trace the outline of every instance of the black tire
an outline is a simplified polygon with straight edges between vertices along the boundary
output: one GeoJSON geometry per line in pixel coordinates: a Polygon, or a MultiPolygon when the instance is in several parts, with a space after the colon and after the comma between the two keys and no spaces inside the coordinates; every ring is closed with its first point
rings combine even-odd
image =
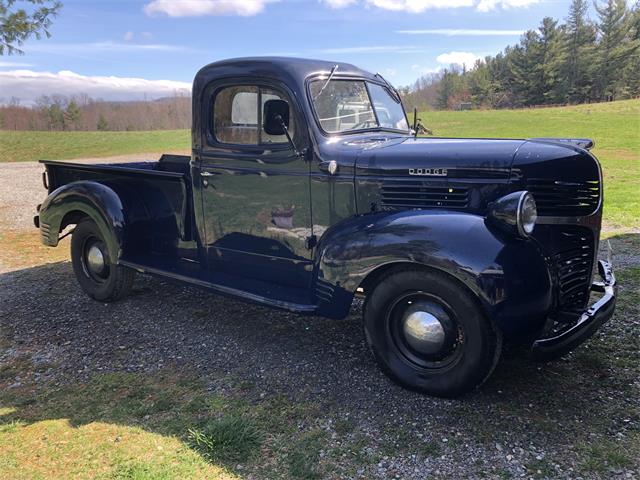
{"type": "MultiPolygon", "coordinates": [[[[71,242],[71,255],[73,268],[78,282],[87,295],[96,300],[104,302],[110,302],[118,300],[124,297],[131,291],[135,275],[135,271],[125,267],[117,265],[109,256],[106,242],[96,224],[91,219],[86,219],[78,223],[72,235],[71,242]],[[89,251],[93,248],[99,249],[98,259],[102,255],[104,267],[101,271],[91,267],[89,259],[89,251]]],[[[94,260],[93,265],[97,264],[94,260]]]]}
{"type": "MultiPolygon", "coordinates": [[[[367,341],[381,369],[395,382],[409,389],[435,396],[453,398],[468,392],[479,386],[490,376],[500,357],[502,338],[499,331],[483,313],[472,294],[458,281],[443,273],[429,270],[404,267],[393,270],[384,276],[368,296],[364,309],[364,328],[367,341]],[[426,318],[428,323],[433,317],[439,322],[437,347],[411,336],[411,321],[417,318],[426,318]],[[428,350],[438,348],[437,352],[424,353],[428,350]],[[415,349],[416,344],[421,351],[415,349]]],[[[425,339],[429,341],[434,338],[431,333],[426,333],[425,339]]]]}

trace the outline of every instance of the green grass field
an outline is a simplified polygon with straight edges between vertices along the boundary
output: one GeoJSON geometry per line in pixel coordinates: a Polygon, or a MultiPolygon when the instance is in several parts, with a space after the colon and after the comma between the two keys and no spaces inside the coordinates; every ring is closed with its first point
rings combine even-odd
{"type": "MultiPolygon", "coordinates": [[[[422,112],[419,116],[436,136],[457,137],[484,137],[525,138],[551,136],[562,137],[592,137],[596,143],[595,153],[602,162],[605,178],[605,216],[607,225],[613,227],[640,227],[640,125],[640,99],[608,103],[541,109],[507,110],[444,111],[422,112]]],[[[177,152],[190,150],[190,133],[185,130],[169,131],[131,132],[26,132],[0,131],[0,162],[31,161],[42,159],[67,159],[116,155],[147,152],[177,152]]]]}
{"type": "Polygon", "coordinates": [[[50,159],[54,160],[122,155],[129,154],[151,152],[165,152],[184,151],[190,149],[190,132],[186,130],[170,130],[164,131],[99,132],[95,131],[87,132],[83,131],[65,132],[31,131],[0,131],[0,162],[36,161],[42,159],[50,159]]]}

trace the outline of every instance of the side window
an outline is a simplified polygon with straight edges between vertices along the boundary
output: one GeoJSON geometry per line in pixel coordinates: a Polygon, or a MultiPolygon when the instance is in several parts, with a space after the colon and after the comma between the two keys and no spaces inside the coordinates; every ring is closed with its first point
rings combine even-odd
{"type": "MultiPolygon", "coordinates": [[[[269,135],[264,131],[263,122],[264,105],[268,100],[275,99],[287,100],[284,96],[275,90],[262,87],[241,85],[222,88],[216,95],[213,108],[213,132],[216,139],[221,143],[241,145],[253,145],[287,143],[286,135],[269,135]]],[[[289,132],[293,136],[295,132],[294,116],[292,111],[290,117],[289,132]]]]}
{"type": "Polygon", "coordinates": [[[234,86],[224,88],[217,93],[214,103],[214,135],[219,142],[231,144],[258,145],[258,112],[257,108],[258,94],[258,88],[254,86],[234,86]]]}

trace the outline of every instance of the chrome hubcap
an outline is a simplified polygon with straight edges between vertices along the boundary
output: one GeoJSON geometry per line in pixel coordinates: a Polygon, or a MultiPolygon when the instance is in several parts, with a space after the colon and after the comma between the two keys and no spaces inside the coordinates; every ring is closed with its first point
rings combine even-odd
{"type": "Polygon", "coordinates": [[[403,360],[418,368],[433,369],[445,368],[458,360],[462,350],[459,348],[463,341],[463,334],[455,315],[448,305],[433,294],[417,291],[404,294],[396,300],[387,313],[389,325],[388,334],[403,360]]]}
{"type": "Polygon", "coordinates": [[[446,336],[444,328],[442,324],[434,314],[425,311],[417,310],[418,311],[408,312],[403,321],[403,332],[409,345],[418,352],[428,355],[438,353],[442,348],[445,342],[446,336]]]}
{"type": "Polygon", "coordinates": [[[100,248],[96,245],[92,245],[89,249],[87,253],[87,264],[89,268],[93,273],[98,274],[103,274],[105,267],[105,262],[104,255],[100,248]]]}

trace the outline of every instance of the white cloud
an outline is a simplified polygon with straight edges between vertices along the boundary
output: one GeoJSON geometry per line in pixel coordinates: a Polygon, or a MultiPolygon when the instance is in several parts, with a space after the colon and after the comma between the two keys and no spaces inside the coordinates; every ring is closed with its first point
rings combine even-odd
{"type": "Polygon", "coordinates": [[[144,6],[144,10],[146,14],[152,16],[158,14],[162,14],[172,17],[217,16],[226,16],[230,15],[247,16],[257,15],[263,11],[267,3],[271,3],[278,0],[153,0],[144,6]]]}
{"type": "Polygon", "coordinates": [[[15,68],[28,67],[32,67],[33,65],[34,64],[20,62],[0,61],[0,68],[15,68]]]}
{"type": "Polygon", "coordinates": [[[382,9],[394,11],[405,11],[411,13],[421,13],[428,9],[449,8],[469,7],[473,5],[473,0],[367,0],[367,4],[382,9]]]}
{"type": "Polygon", "coordinates": [[[474,54],[470,52],[463,52],[451,51],[453,52],[445,53],[440,55],[436,58],[437,62],[445,65],[449,65],[454,64],[462,66],[466,66],[466,68],[472,68],[479,57],[474,54]]]}
{"type": "Polygon", "coordinates": [[[389,76],[393,77],[397,75],[397,70],[393,68],[386,68],[385,70],[385,74],[389,76]]]}
{"type": "Polygon", "coordinates": [[[354,4],[358,3],[358,0],[320,0],[320,2],[325,4],[331,8],[336,9],[344,8],[354,4]]]}
{"type": "Polygon", "coordinates": [[[429,9],[440,9],[470,7],[475,7],[478,11],[487,12],[499,8],[506,8],[525,7],[537,3],[542,0],[319,0],[332,8],[343,8],[357,4],[361,4],[367,7],[373,7],[385,10],[412,13],[421,13],[429,9]]]}
{"type": "Polygon", "coordinates": [[[513,8],[523,7],[527,7],[533,4],[539,3],[540,0],[480,0],[477,5],[477,10],[483,12],[487,12],[495,9],[499,7],[506,9],[513,8]]]}
{"type": "Polygon", "coordinates": [[[128,31],[123,35],[123,39],[128,42],[134,39],[134,32],[130,31],[128,31]]]}
{"type": "Polygon", "coordinates": [[[72,54],[81,55],[98,52],[121,52],[154,51],[182,52],[189,51],[193,51],[191,48],[177,45],[157,44],[142,44],[105,41],[103,42],[77,43],[49,43],[45,42],[39,43],[34,43],[29,50],[35,52],[58,54],[72,54]]]}
{"type": "Polygon", "coordinates": [[[326,48],[319,50],[320,53],[327,54],[339,54],[362,53],[418,53],[422,52],[426,49],[420,46],[404,45],[406,46],[398,45],[377,45],[373,46],[360,46],[346,47],[326,48]]]}
{"type": "Polygon", "coordinates": [[[429,67],[418,64],[415,64],[411,65],[411,70],[415,72],[417,72],[422,75],[424,75],[441,72],[442,68],[443,67],[429,67]]]}
{"type": "Polygon", "coordinates": [[[420,29],[418,30],[399,30],[395,33],[415,35],[428,34],[450,36],[518,36],[523,34],[526,30],[510,30],[488,29],[420,29]]]}
{"type": "Polygon", "coordinates": [[[44,94],[49,95],[57,94],[69,96],[85,93],[94,98],[122,101],[159,98],[176,94],[188,94],[191,89],[191,83],[167,80],[149,80],[141,78],[133,78],[108,76],[85,76],[69,71],[62,71],[57,73],[45,72],[37,72],[29,70],[13,70],[11,71],[0,71],[0,84],[2,84],[2,97],[7,98],[16,97],[20,99],[22,104],[32,105],[38,97],[44,94]]]}

